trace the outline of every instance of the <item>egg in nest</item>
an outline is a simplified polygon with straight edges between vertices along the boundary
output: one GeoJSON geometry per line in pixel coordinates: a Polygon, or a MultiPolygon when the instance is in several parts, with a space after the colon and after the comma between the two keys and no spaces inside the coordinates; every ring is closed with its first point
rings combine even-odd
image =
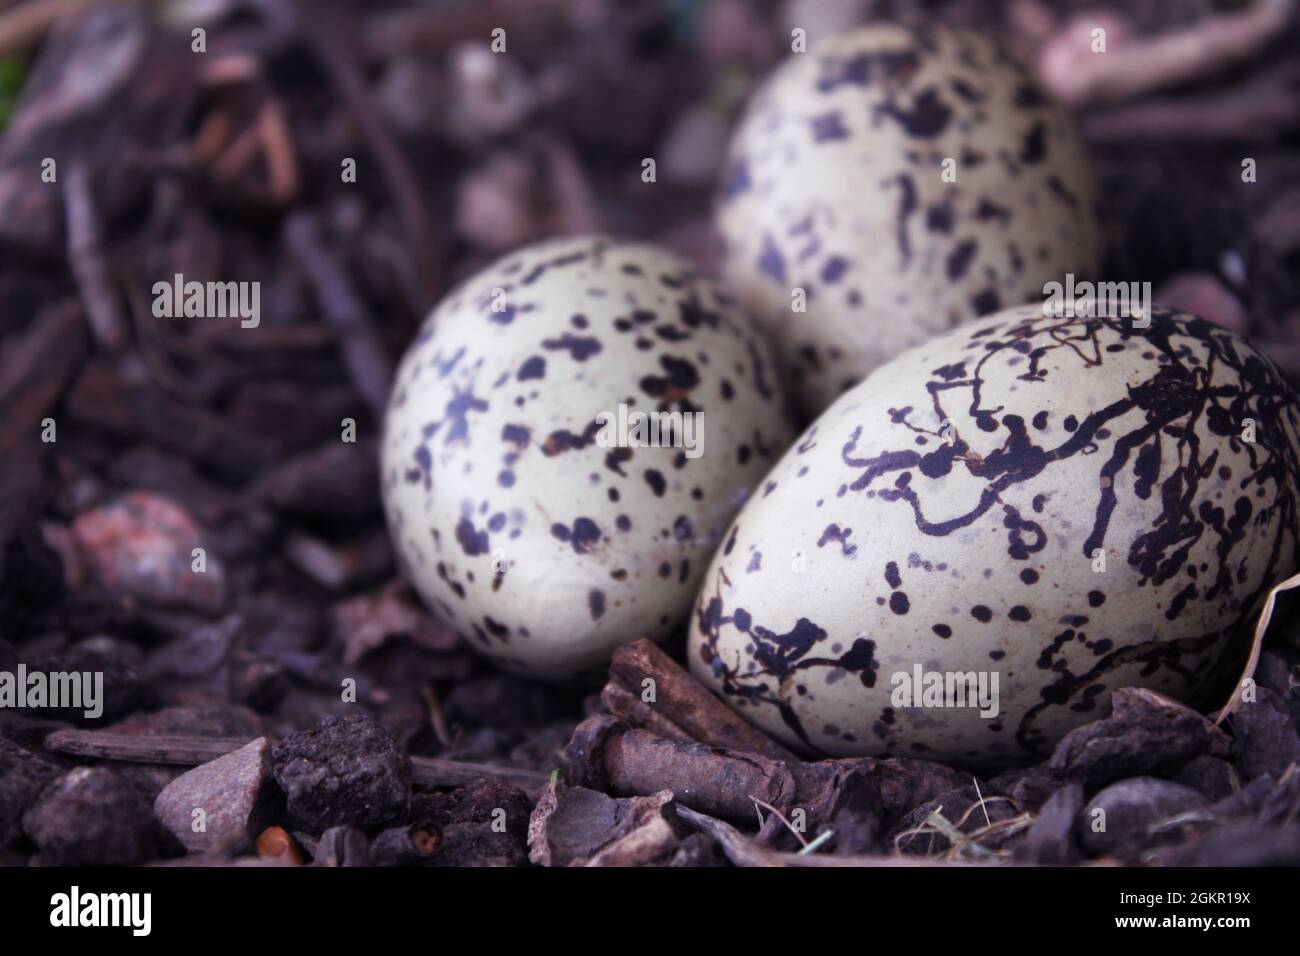
{"type": "Polygon", "coordinates": [[[796,400],[813,416],[885,360],[962,321],[1042,296],[1044,283],[1072,274],[1091,280],[1103,253],[1097,190],[1080,140],[1067,115],[1021,67],[979,34],[944,29],[867,26],[790,57],[760,89],[733,138],[717,209],[718,228],[725,241],[725,275],[751,312],[769,327],[796,400]]]}
{"type": "Polygon", "coordinates": [[[713,550],[740,504],[792,439],[766,344],[725,293],[681,260],[648,244],[589,237],[540,243],[509,255],[464,283],[436,308],[401,362],[387,411],[382,446],[382,486],[389,527],[401,565],[427,604],[478,650],[512,671],[546,678],[580,677],[605,663],[616,646],[640,638],[661,639],[684,621],[713,550]]]}
{"type": "Polygon", "coordinates": [[[1105,714],[1111,690],[1135,685],[1192,701],[1212,682],[1230,684],[1242,663],[1249,623],[1269,589],[1297,568],[1297,490],[1300,486],[1300,416],[1294,392],[1267,360],[1238,337],[1190,315],[1155,309],[1147,329],[1120,318],[1048,318],[1041,307],[1025,306],[968,324],[896,358],[842,397],[808,429],[738,516],[706,577],[694,614],[689,649],[691,669],[746,718],[791,746],[829,755],[907,755],[984,766],[1041,758],[1067,730],[1105,714]]]}

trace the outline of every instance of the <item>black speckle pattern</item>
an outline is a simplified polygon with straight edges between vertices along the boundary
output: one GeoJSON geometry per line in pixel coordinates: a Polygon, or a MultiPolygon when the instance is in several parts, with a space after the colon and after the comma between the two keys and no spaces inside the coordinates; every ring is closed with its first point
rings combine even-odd
{"type": "Polygon", "coordinates": [[[708,561],[734,514],[794,436],[775,386],[770,349],[728,296],[683,261],[646,244],[588,237],[543,243],[514,253],[460,285],[432,313],[400,364],[387,413],[381,450],[385,510],[402,569],[429,605],[473,646],[510,670],[541,677],[569,678],[602,666],[617,645],[642,637],[660,640],[685,620],[708,561]],[[690,457],[679,448],[602,444],[602,413],[616,414],[621,403],[634,412],[702,415],[701,455],[690,457]]]}
{"type": "Polygon", "coordinates": [[[1065,731],[1105,713],[1111,689],[1141,685],[1193,703],[1210,679],[1239,674],[1252,622],[1269,588],[1297,570],[1300,411],[1295,394],[1270,363],[1240,338],[1191,315],[1156,309],[1144,331],[1127,318],[1045,318],[1040,307],[1023,306],[968,325],[895,358],[826,412],[770,473],[771,493],[751,499],[727,534],[728,550],[715,556],[694,612],[689,648],[691,668],[750,720],[794,746],[829,755],[927,754],[941,760],[994,765],[1044,757],[1065,731]],[[895,707],[891,700],[892,676],[914,669],[999,674],[1000,713],[991,721],[972,709],[895,707]],[[875,683],[846,679],[859,674],[836,649],[868,641],[875,683]],[[748,554],[809,556],[802,568],[782,559],[748,567],[748,554]],[[1254,442],[1242,440],[1248,419],[1254,421],[1254,442]]]}
{"type": "Polygon", "coordinates": [[[884,361],[957,323],[1042,296],[1042,285],[1071,271],[1081,279],[1095,279],[1102,249],[1098,191],[1067,113],[1042,94],[1031,77],[982,35],[958,31],[874,25],[823,41],[808,53],[792,55],[757,94],[732,143],[719,201],[718,224],[726,244],[724,272],[753,314],[769,326],[796,400],[813,416],[884,361]],[[806,293],[806,312],[792,309],[795,288],[806,293]]]}

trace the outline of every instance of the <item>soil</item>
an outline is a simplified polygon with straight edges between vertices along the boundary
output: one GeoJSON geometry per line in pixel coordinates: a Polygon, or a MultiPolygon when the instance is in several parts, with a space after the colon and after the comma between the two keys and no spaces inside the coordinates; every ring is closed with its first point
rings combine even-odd
{"type": "MultiPolygon", "coordinates": [[[[1300,861],[1300,625],[1286,606],[1275,617],[1256,675],[1258,699],[1216,728],[1170,701],[1143,697],[1068,737],[1048,762],[987,779],[915,759],[807,762],[730,717],[665,654],[635,646],[615,662],[608,687],[556,688],[497,673],[430,615],[398,575],[379,504],[376,439],[393,367],[424,315],[457,282],[513,247],[547,236],[602,230],[653,239],[713,270],[719,251],[709,218],[728,132],[749,94],[786,52],[792,23],[828,31],[878,15],[985,29],[1054,85],[1044,51],[1098,22],[1137,50],[1174,31],[1220,27],[1251,4],[1140,0],[1109,9],[1046,0],[919,2],[509,0],[426,3],[229,0],[195,3],[0,3],[0,668],[101,671],[104,713],[0,708],[0,864],[293,862],[320,865],[815,865],[819,854],[946,864],[1122,862],[1207,865],[1300,861]],[[261,282],[258,333],[237,320],[158,318],[156,277],[261,282]],[[160,822],[206,793],[224,795],[212,840],[179,839],[160,822]],[[636,706],[640,676],[667,690],[659,710],[636,706]],[[493,29],[506,29],[508,53],[483,59],[493,29]],[[1099,806],[1115,822],[1101,839],[1086,826],[1099,806]],[[645,156],[659,157],[657,184],[640,179],[645,156]],[[743,778],[747,793],[715,784],[743,778]]],[[[1072,100],[1103,182],[1110,216],[1107,274],[1152,282],[1161,298],[1249,336],[1294,380],[1300,370],[1300,38],[1293,9],[1290,29],[1263,31],[1236,57],[1210,44],[1134,92],[1072,100]]]]}

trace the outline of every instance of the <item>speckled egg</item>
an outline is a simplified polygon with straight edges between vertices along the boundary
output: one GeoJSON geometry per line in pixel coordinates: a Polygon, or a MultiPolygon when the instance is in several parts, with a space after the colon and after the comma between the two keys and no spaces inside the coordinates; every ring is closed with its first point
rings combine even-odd
{"type": "Polygon", "coordinates": [[[1042,307],[1022,306],[963,326],[901,355],[842,397],[801,436],[739,515],[711,566],[695,609],[689,647],[691,670],[749,720],[792,746],[823,754],[917,756],[972,765],[995,765],[1044,756],[1067,730],[1107,714],[1111,690],[1140,685],[1185,701],[1240,672],[1248,626],[1268,589],[1297,568],[1297,490],[1300,486],[1300,414],[1294,393],[1270,363],[1241,339],[1191,315],[1156,310],[1145,331],[1117,318],[1044,318],[1042,307]]]}
{"type": "Polygon", "coordinates": [[[1044,283],[1070,273],[1092,280],[1101,255],[1098,195],[1081,143],[1067,116],[1023,69],[985,38],[974,33],[880,25],[865,27],[794,55],[761,87],[734,137],[716,214],[726,246],[724,273],[752,314],[769,326],[795,400],[814,416],[883,361],[965,320],[1041,297],[1044,283]]]}
{"type": "Polygon", "coordinates": [[[547,678],[578,678],[604,664],[617,646],[643,637],[658,640],[684,622],[710,557],[734,514],[793,437],[776,387],[768,347],[727,295],[681,260],[650,245],[588,237],[542,243],[511,254],[464,283],[434,310],[400,364],[386,417],[381,462],[385,508],[401,566],[429,606],[477,649],[511,671],[547,678]],[[644,415],[679,414],[655,435],[644,415]]]}

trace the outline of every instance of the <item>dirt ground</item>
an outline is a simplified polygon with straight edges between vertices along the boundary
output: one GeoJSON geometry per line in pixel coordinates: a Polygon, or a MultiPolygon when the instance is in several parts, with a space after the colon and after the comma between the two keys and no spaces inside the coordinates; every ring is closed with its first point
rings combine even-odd
{"type": "Polygon", "coordinates": [[[1300,34],[1294,2],[872,2],[868,0],[509,0],[446,2],[0,0],[0,666],[103,671],[104,715],[0,708],[0,863],[141,863],[184,854],[158,796],[190,766],[216,767],[183,796],[217,787],[243,815],[190,860],[452,865],[599,862],[687,866],[783,862],[813,839],[822,855],[913,855],[939,862],[1079,862],[1090,859],[1205,864],[1300,861],[1298,634],[1289,612],[1275,620],[1256,677],[1268,705],[1209,729],[1195,714],[1134,692],[1118,712],[1042,764],[978,782],[962,770],[905,758],[826,764],[801,761],[757,735],[734,753],[715,749],[739,729],[669,658],[639,646],[614,668],[607,687],[561,688],[501,674],[435,620],[399,578],[378,493],[378,433],[395,365],[423,317],[459,281],[511,249],[543,237],[604,231],[655,240],[712,272],[721,249],[710,220],[730,130],[755,86],[787,54],[792,26],[816,38],[877,17],[979,29],[994,35],[1074,111],[1102,183],[1107,213],[1106,275],[1154,284],[1157,298],[1248,336],[1293,382],[1300,373],[1300,34]],[[261,326],[157,319],[150,307],[155,281],[178,274],[204,281],[237,277],[261,282],[261,326]],[[1072,820],[1103,791],[1140,821],[1110,842],[1080,841],[1072,820]],[[666,725],[624,703],[647,673],[669,688],[666,725]],[[751,790],[675,804],[663,792],[740,773],[751,790]],[[1119,63],[1089,81],[1078,51],[1103,24],[1119,63]],[[785,821],[795,792],[812,825],[799,833],[785,821]],[[495,28],[510,37],[506,55],[485,52],[495,28]],[[657,182],[642,181],[644,157],[658,157],[657,182]],[[203,547],[208,572],[191,575],[194,547],[203,547]],[[1150,826],[1190,810],[1195,820],[1150,826]]]}

